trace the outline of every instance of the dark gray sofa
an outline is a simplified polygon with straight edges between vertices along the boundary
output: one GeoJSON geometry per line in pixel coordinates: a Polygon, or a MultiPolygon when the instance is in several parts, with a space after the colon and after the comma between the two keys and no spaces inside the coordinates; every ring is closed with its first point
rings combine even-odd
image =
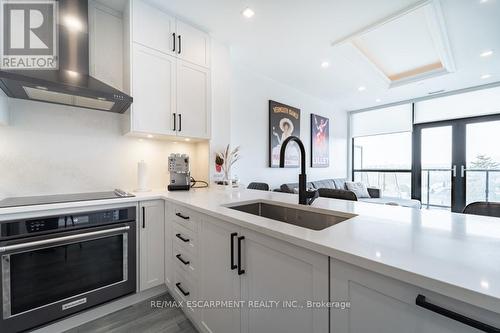
{"type": "MultiPolygon", "coordinates": [[[[316,181],[308,182],[306,187],[313,189],[334,189],[337,191],[320,191],[320,196],[332,198],[348,200],[360,201],[379,204],[384,204],[402,206],[416,208],[421,208],[421,204],[418,200],[389,197],[382,197],[380,189],[374,188],[368,188],[368,192],[371,198],[357,198],[354,192],[347,190],[345,178],[337,178],[335,179],[325,179],[316,181]]],[[[289,183],[280,185],[280,192],[291,193],[298,193],[298,183],[289,183]]]]}

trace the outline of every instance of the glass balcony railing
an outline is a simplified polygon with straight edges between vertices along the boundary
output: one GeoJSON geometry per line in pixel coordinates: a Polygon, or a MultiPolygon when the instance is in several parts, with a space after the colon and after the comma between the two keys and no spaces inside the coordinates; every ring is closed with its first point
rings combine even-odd
{"type": "Polygon", "coordinates": [[[388,197],[393,197],[409,199],[411,198],[411,170],[354,170],[354,181],[361,181],[369,187],[379,188],[381,191],[383,196],[388,197]]]}

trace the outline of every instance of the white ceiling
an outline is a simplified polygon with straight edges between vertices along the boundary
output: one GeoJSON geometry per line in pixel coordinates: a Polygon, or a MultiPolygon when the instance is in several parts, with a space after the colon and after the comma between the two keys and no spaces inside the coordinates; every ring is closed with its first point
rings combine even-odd
{"type": "MultiPolygon", "coordinates": [[[[234,59],[265,75],[312,95],[331,102],[346,110],[352,110],[424,96],[433,91],[444,90],[449,91],[493,82],[500,81],[500,0],[489,0],[484,3],[479,0],[441,0],[443,15],[456,68],[456,72],[388,89],[373,73],[367,72],[365,68],[336,53],[332,43],[389,17],[419,2],[415,0],[306,0],[148,0],[159,6],[207,30],[218,40],[231,46],[234,59]],[[240,12],[249,6],[256,12],[252,19],[245,19],[240,12]],[[479,53],[492,48],[496,54],[487,58],[480,58],[479,53]],[[326,60],[332,65],[326,70],[319,65],[326,60]],[[480,79],[481,74],[492,74],[490,79],[480,79]],[[359,86],[366,86],[366,91],[358,91],[359,86]]],[[[411,38],[412,31],[400,31],[411,38]]]]}

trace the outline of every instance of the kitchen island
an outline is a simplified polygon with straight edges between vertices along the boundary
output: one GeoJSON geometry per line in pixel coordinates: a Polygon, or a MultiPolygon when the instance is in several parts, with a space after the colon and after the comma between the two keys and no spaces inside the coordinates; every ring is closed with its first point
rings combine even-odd
{"type": "MultiPolygon", "coordinates": [[[[341,301],[332,297],[343,297],[352,303],[353,309],[350,318],[346,315],[348,311],[324,310],[330,313],[330,332],[356,332],[377,322],[375,317],[372,322],[353,324],[357,314],[365,318],[359,306],[355,313],[356,302],[361,300],[369,306],[371,302],[380,298],[381,304],[371,303],[381,309],[385,304],[389,312],[392,307],[415,306],[416,296],[426,296],[442,305],[450,305],[456,312],[469,311],[461,314],[498,326],[500,315],[500,221],[495,218],[457,214],[444,211],[431,211],[321,198],[317,199],[311,207],[303,206],[299,208],[327,214],[348,214],[355,216],[323,230],[313,230],[238,211],[227,207],[236,203],[263,202],[295,207],[297,196],[288,194],[240,189],[213,188],[198,189],[187,192],[171,192],[159,191],[136,193],[136,197],[119,199],[0,209],[0,220],[11,220],[20,215],[48,215],[55,210],[78,209],[90,206],[165,200],[166,208],[176,214],[176,207],[186,208],[197,215],[195,221],[215,220],[265,236],[266,242],[273,239],[307,251],[327,259],[325,270],[317,274],[325,274],[330,282],[324,291],[327,300],[341,301]],[[385,283],[384,276],[396,284],[385,283]],[[364,281],[380,280],[372,285],[364,281]],[[398,301],[388,305],[388,300],[398,301]]],[[[410,308],[403,310],[407,318],[391,324],[390,312],[386,313],[389,328],[402,332],[398,325],[408,325],[421,315],[439,328],[449,326],[453,330],[457,324],[467,332],[471,328],[423,308],[420,304],[413,313],[410,308]]],[[[204,229],[199,227],[195,236],[200,240],[204,235],[204,229]]],[[[170,222],[166,212],[165,227],[167,236],[170,222]]],[[[196,278],[196,284],[205,279],[203,274],[196,278]]],[[[252,320],[250,314],[242,321],[252,320]]],[[[430,327],[421,332],[433,332],[430,327]]],[[[198,315],[192,313],[195,322],[198,315]]],[[[198,319],[203,323],[203,314],[198,319]]],[[[203,298],[201,293],[195,297],[203,298]]],[[[203,325],[197,324],[204,331],[203,325]]],[[[323,263],[320,258],[318,265],[323,263]]]]}

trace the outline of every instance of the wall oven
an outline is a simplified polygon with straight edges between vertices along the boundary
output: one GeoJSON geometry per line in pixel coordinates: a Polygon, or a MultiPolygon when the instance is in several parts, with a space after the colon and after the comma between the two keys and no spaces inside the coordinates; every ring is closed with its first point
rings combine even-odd
{"type": "Polygon", "coordinates": [[[136,207],[128,207],[87,212],[0,222],[1,305],[1,313],[0,332],[17,332],[36,327],[107,301],[135,292],[136,288],[136,207]]]}

